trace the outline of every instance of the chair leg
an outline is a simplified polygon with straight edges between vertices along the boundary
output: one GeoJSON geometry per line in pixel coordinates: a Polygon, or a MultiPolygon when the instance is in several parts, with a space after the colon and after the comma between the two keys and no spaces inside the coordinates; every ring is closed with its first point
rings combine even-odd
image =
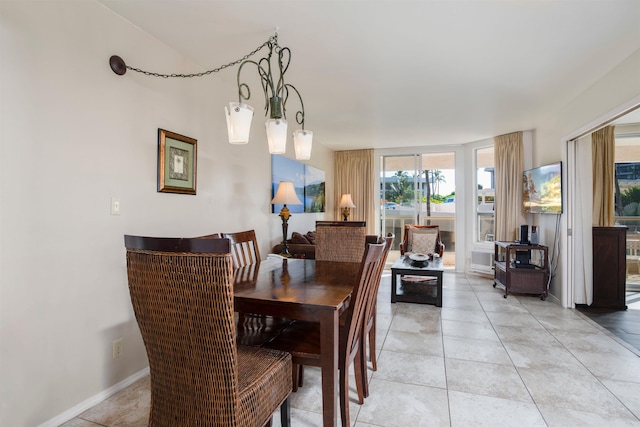
{"type": "Polygon", "coordinates": [[[377,371],[377,359],[375,350],[376,346],[376,314],[374,311],[373,315],[372,326],[369,331],[369,335],[368,339],[369,343],[369,353],[373,371],[377,371]]]}
{"type": "MultiPolygon", "coordinates": [[[[367,333],[365,329],[361,338],[361,350],[359,356],[361,368],[357,368],[354,360],[354,368],[356,377],[360,375],[360,379],[363,397],[365,398],[369,396],[368,373],[368,366],[366,356],[366,344],[367,333]]],[[[360,396],[360,389],[357,390],[360,396]]]]}
{"type": "Polygon", "coordinates": [[[280,408],[281,422],[281,426],[284,427],[290,427],[290,408],[289,397],[286,398],[282,404],[280,408]]]}
{"type": "MultiPolygon", "coordinates": [[[[366,372],[367,367],[362,345],[360,343],[359,348],[353,362],[354,366],[354,374],[355,378],[359,404],[363,404],[365,395],[366,372]]],[[[347,400],[348,402],[348,395],[347,400]]],[[[348,393],[348,387],[347,390],[348,393]]]]}
{"type": "Polygon", "coordinates": [[[297,392],[298,388],[298,384],[299,372],[301,368],[301,365],[296,364],[292,364],[292,392],[297,392]]]}
{"type": "Polygon", "coordinates": [[[348,365],[341,367],[339,375],[339,397],[340,405],[341,423],[342,427],[350,427],[349,410],[349,398],[348,394],[349,390],[348,383],[348,365]]]}
{"type": "Polygon", "coordinates": [[[303,386],[304,372],[304,365],[299,365],[299,373],[297,383],[298,381],[298,387],[302,387],[303,386]]]}

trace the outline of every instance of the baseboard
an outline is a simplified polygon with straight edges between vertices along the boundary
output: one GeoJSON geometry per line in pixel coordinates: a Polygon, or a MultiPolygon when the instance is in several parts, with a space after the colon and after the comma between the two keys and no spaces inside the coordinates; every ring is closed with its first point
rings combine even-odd
{"type": "Polygon", "coordinates": [[[140,371],[119,382],[105,390],[91,397],[58,415],[55,417],[39,425],[39,427],[56,427],[68,421],[118,392],[126,388],[145,376],[149,375],[149,369],[148,367],[140,371]]]}
{"type": "Polygon", "coordinates": [[[562,304],[560,300],[554,295],[549,293],[547,297],[547,300],[549,300],[554,303],[559,305],[562,306],[562,304]]]}

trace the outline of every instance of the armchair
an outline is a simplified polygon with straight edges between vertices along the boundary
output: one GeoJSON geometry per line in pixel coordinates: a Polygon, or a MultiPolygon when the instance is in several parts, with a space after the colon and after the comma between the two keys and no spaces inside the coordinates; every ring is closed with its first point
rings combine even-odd
{"type": "Polygon", "coordinates": [[[406,224],[404,230],[403,239],[399,246],[401,255],[403,255],[407,252],[419,252],[427,254],[437,254],[442,257],[445,247],[441,240],[439,230],[439,226],[435,225],[422,225],[406,224]]]}

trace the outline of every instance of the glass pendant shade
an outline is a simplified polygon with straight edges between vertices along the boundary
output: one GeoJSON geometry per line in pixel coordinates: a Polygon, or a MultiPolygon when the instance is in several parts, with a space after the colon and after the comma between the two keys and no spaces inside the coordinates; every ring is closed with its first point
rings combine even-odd
{"type": "Polygon", "coordinates": [[[284,154],[286,150],[287,128],[287,121],[283,119],[270,119],[265,123],[266,131],[270,154],[284,154]]]}
{"type": "Polygon", "coordinates": [[[311,156],[312,144],[313,132],[311,131],[297,129],[299,130],[294,131],[293,136],[295,152],[295,156],[297,160],[309,160],[311,156]]]}
{"type": "Polygon", "coordinates": [[[226,116],[229,140],[229,144],[247,144],[248,142],[251,125],[251,121],[253,116],[253,108],[249,105],[236,102],[229,102],[229,108],[225,107],[226,116]]]}

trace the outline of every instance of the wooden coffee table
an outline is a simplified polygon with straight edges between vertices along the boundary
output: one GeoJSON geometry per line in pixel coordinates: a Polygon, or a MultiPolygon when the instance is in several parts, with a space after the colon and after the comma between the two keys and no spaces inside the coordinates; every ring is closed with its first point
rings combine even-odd
{"type": "Polygon", "coordinates": [[[413,265],[412,261],[406,256],[403,256],[394,262],[391,268],[392,279],[391,282],[391,302],[406,302],[428,304],[434,304],[438,307],[442,307],[442,284],[443,270],[442,257],[435,261],[430,261],[424,266],[420,267],[413,265]]]}

